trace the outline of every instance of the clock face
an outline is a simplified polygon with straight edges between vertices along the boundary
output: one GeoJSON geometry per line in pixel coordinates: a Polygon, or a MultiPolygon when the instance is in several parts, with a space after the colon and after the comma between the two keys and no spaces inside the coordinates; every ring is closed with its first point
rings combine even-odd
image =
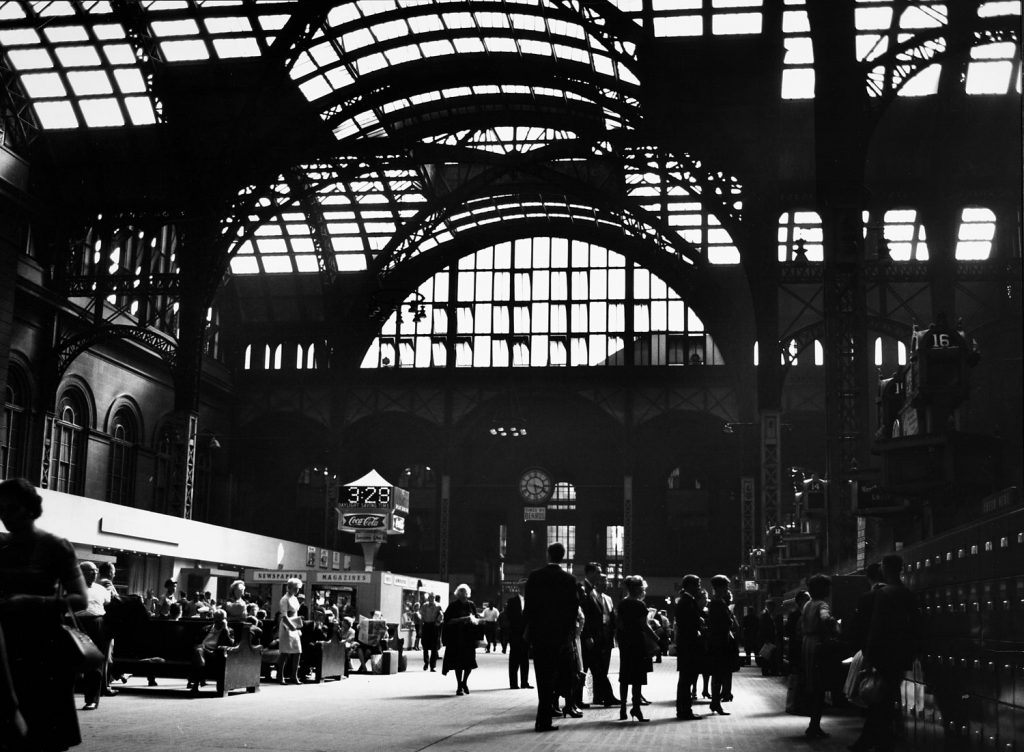
{"type": "Polygon", "coordinates": [[[551,475],[545,469],[534,467],[526,470],[522,473],[519,483],[519,492],[524,501],[532,503],[545,503],[550,497],[554,488],[554,483],[551,475]]]}

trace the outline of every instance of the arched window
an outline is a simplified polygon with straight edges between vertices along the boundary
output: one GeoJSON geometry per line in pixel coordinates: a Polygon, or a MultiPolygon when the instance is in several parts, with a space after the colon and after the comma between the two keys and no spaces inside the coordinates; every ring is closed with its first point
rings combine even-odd
{"type": "Polygon", "coordinates": [[[247,370],[251,369],[252,365],[252,345],[248,344],[245,349],[243,369],[247,370]]]}
{"type": "Polygon", "coordinates": [[[387,319],[363,360],[362,368],[397,366],[401,368],[454,367],[592,367],[625,365],[629,356],[633,366],[721,365],[722,355],[694,310],[661,278],[621,254],[593,244],[556,237],[532,237],[495,245],[464,257],[427,280],[387,319]]]}
{"type": "Polygon", "coordinates": [[[955,253],[956,260],[983,260],[990,257],[995,231],[995,214],[989,209],[981,207],[967,207],[962,210],[955,253]]]}
{"type": "Polygon", "coordinates": [[[54,424],[49,476],[49,487],[54,490],[74,494],[81,494],[84,478],[84,468],[83,464],[87,425],[86,411],[82,400],[77,393],[69,391],[60,398],[54,424]]]}
{"type": "Polygon", "coordinates": [[[23,379],[14,367],[9,369],[4,402],[4,420],[3,431],[0,435],[0,479],[8,479],[25,475],[25,464],[27,452],[27,419],[29,408],[28,392],[23,379]]]}
{"type": "Polygon", "coordinates": [[[115,414],[111,423],[111,437],[108,479],[108,502],[125,505],[134,505],[134,487],[135,459],[137,436],[136,422],[131,410],[122,407],[115,414]]]}

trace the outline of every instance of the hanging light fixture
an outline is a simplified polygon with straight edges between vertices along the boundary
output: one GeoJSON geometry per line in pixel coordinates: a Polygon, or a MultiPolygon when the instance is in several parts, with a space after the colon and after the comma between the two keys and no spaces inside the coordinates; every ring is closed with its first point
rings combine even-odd
{"type": "Polygon", "coordinates": [[[492,418],[489,430],[490,435],[499,438],[519,438],[524,437],[528,434],[526,424],[518,408],[518,403],[513,389],[509,387],[506,402],[495,411],[492,418]]]}

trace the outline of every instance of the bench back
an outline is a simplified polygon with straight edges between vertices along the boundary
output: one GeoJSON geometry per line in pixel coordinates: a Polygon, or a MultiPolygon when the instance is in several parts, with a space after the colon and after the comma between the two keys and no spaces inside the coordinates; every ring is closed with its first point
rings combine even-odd
{"type": "Polygon", "coordinates": [[[167,661],[191,661],[195,647],[203,640],[205,628],[212,624],[212,620],[181,620],[177,621],[157,619],[151,619],[130,630],[118,635],[114,643],[114,660],[127,660],[159,657],[167,661]]]}

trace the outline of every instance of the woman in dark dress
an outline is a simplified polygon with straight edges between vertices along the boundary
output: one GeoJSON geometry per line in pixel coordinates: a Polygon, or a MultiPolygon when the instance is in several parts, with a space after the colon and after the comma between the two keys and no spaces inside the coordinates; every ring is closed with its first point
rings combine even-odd
{"type": "Polygon", "coordinates": [[[730,698],[731,675],[738,659],[738,644],[733,631],[735,623],[734,617],[728,606],[731,598],[729,591],[730,579],[724,575],[716,575],[711,580],[713,591],[712,597],[708,605],[708,643],[711,668],[711,680],[712,696],[709,708],[714,714],[727,715],[722,706],[723,695],[730,698]]]}
{"type": "Polygon", "coordinates": [[[694,678],[691,693],[691,699],[697,699],[697,682],[702,679],[702,687],[701,696],[706,699],[712,698],[709,691],[711,672],[711,663],[708,648],[707,607],[709,601],[708,592],[702,588],[698,591],[697,606],[699,617],[699,638],[701,649],[697,663],[698,673],[694,678]]]}
{"type": "Polygon", "coordinates": [[[67,612],[84,609],[87,603],[86,588],[71,545],[68,541],[36,528],[35,521],[42,513],[42,499],[31,484],[22,478],[0,482],[0,520],[8,532],[0,534],[0,628],[4,635],[14,703],[0,719],[0,740],[7,749],[23,752],[49,752],[67,749],[81,743],[73,692],[75,672],[58,650],[62,619],[67,612]]]}
{"type": "Polygon", "coordinates": [[[455,589],[455,599],[450,603],[443,616],[442,637],[445,648],[442,664],[442,675],[454,670],[457,683],[457,695],[469,694],[468,677],[477,664],[475,654],[479,633],[475,605],[469,598],[471,592],[468,585],[462,584],[455,589]]]}
{"type": "Polygon", "coordinates": [[[657,637],[648,622],[648,610],[643,600],[647,585],[643,578],[637,575],[630,575],[623,580],[628,595],[616,606],[616,638],[619,646],[620,660],[619,682],[620,686],[620,720],[627,720],[627,690],[632,686],[632,707],[629,713],[639,723],[651,720],[644,717],[641,710],[641,687],[647,683],[647,674],[653,670],[652,653],[646,645],[657,645],[657,637]]]}

